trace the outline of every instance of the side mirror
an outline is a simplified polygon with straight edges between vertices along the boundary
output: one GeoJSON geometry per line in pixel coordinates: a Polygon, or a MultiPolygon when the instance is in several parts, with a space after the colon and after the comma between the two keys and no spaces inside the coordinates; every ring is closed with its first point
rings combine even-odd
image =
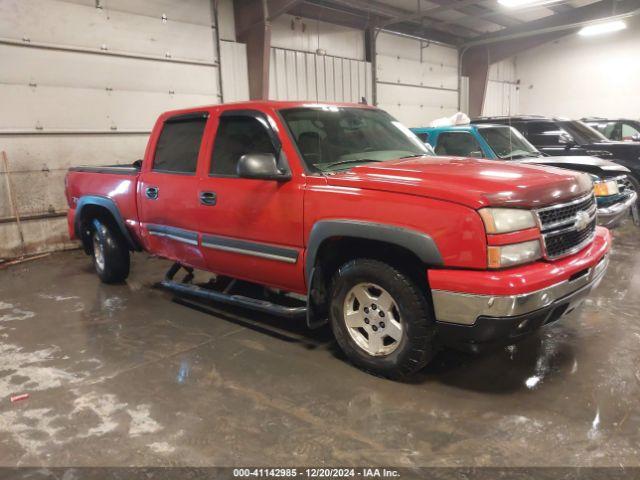
{"type": "Polygon", "coordinates": [[[276,158],[273,154],[250,153],[242,156],[239,160],[237,167],[238,176],[242,178],[270,180],[285,181],[290,179],[291,175],[289,171],[283,170],[279,167],[276,158]]]}

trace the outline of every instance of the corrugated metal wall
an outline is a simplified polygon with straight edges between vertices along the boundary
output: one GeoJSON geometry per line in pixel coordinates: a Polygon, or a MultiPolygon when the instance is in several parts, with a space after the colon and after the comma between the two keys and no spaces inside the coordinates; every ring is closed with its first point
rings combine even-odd
{"type": "Polygon", "coordinates": [[[502,115],[511,115],[519,113],[519,95],[520,89],[517,80],[515,57],[495,64],[491,65],[488,74],[487,89],[483,106],[483,115],[487,116],[502,115]]]}
{"type": "Polygon", "coordinates": [[[218,102],[220,90],[212,4],[209,0],[184,0],[177,2],[162,0],[83,0],[69,1],[47,0],[1,0],[0,6],[0,150],[6,151],[19,214],[26,219],[23,223],[25,246],[21,246],[10,200],[7,191],[7,176],[0,164],[0,258],[61,248],[67,245],[66,220],[61,216],[67,208],[63,192],[63,178],[69,166],[81,164],[125,164],[142,157],[148,134],[157,115],[164,110],[218,102]]]}
{"type": "Polygon", "coordinates": [[[388,111],[402,122],[411,127],[425,126],[433,119],[454,114],[458,109],[458,54],[455,48],[388,33],[382,32],[378,35],[376,46],[377,54],[376,58],[377,102],[379,107],[388,111]]]}
{"type": "Polygon", "coordinates": [[[358,103],[362,98],[371,99],[371,65],[363,61],[328,55],[320,55],[313,53],[276,48],[271,48],[270,75],[270,98],[281,100],[305,100],[347,102],[358,103]]]}
{"type": "Polygon", "coordinates": [[[361,31],[304,18],[283,15],[274,22],[272,29],[272,43],[270,67],[270,98],[280,100],[303,100],[349,102],[358,102],[364,97],[371,102],[372,82],[371,64],[364,61],[364,33],[361,31]],[[325,54],[317,54],[319,48],[325,54]]]}

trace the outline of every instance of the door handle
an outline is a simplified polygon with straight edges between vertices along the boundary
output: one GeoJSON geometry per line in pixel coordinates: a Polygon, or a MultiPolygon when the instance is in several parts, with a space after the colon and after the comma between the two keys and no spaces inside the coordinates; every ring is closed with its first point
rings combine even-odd
{"type": "Polygon", "coordinates": [[[212,192],[206,191],[204,192],[200,192],[199,196],[200,202],[202,205],[209,206],[215,206],[217,202],[217,196],[215,192],[212,192]]]}
{"type": "Polygon", "coordinates": [[[147,198],[154,200],[158,198],[159,192],[159,188],[157,187],[147,187],[145,190],[145,194],[147,198]]]}

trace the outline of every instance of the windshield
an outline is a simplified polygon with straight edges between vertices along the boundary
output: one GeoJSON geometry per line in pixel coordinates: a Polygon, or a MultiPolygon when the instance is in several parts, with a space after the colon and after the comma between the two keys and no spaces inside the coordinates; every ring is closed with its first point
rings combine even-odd
{"type": "Polygon", "coordinates": [[[330,106],[326,105],[286,109],[279,111],[291,132],[302,156],[310,169],[321,172],[329,172],[346,169],[366,163],[377,162],[413,156],[431,155],[425,145],[406,127],[381,110],[363,108],[330,106]]]}
{"type": "Polygon", "coordinates": [[[519,131],[512,127],[497,127],[484,127],[478,128],[479,133],[485,140],[497,156],[502,159],[514,159],[541,156],[541,153],[530,143],[529,143],[519,131]]]}
{"type": "Polygon", "coordinates": [[[593,128],[579,121],[558,121],[557,123],[572,136],[575,141],[581,144],[585,144],[605,141],[609,140],[605,136],[593,128]]]}

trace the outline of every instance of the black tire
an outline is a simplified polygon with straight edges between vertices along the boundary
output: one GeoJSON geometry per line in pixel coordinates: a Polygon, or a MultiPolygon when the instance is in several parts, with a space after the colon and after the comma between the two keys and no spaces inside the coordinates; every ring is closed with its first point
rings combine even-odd
{"type": "Polygon", "coordinates": [[[104,223],[95,218],[92,223],[91,239],[91,248],[94,266],[97,274],[103,283],[109,284],[122,282],[128,277],[130,269],[130,254],[126,241],[120,232],[108,223],[104,223]]]}
{"type": "MultiPolygon", "coordinates": [[[[347,262],[339,268],[332,281],[330,310],[330,322],[337,342],[350,361],[362,369],[380,376],[399,380],[407,377],[424,367],[431,359],[435,353],[434,338],[436,329],[430,302],[424,291],[424,287],[420,288],[410,277],[401,271],[381,261],[370,259],[358,259],[347,262]],[[387,317],[397,316],[401,325],[401,338],[394,350],[387,354],[381,353],[375,355],[368,352],[354,339],[360,331],[361,337],[375,328],[374,323],[385,318],[380,318],[371,310],[366,315],[372,317],[366,319],[367,326],[362,329],[348,328],[345,318],[345,300],[352,310],[351,303],[352,293],[365,284],[373,284],[374,295],[378,285],[392,297],[395,306],[391,315],[387,312],[387,317]]],[[[390,325],[379,324],[384,328],[390,325]]],[[[382,308],[378,307],[378,316],[382,308]]],[[[387,337],[383,341],[393,340],[387,337]]],[[[384,333],[377,329],[377,334],[384,333]]],[[[373,303],[370,308],[375,308],[373,303]]]]}

